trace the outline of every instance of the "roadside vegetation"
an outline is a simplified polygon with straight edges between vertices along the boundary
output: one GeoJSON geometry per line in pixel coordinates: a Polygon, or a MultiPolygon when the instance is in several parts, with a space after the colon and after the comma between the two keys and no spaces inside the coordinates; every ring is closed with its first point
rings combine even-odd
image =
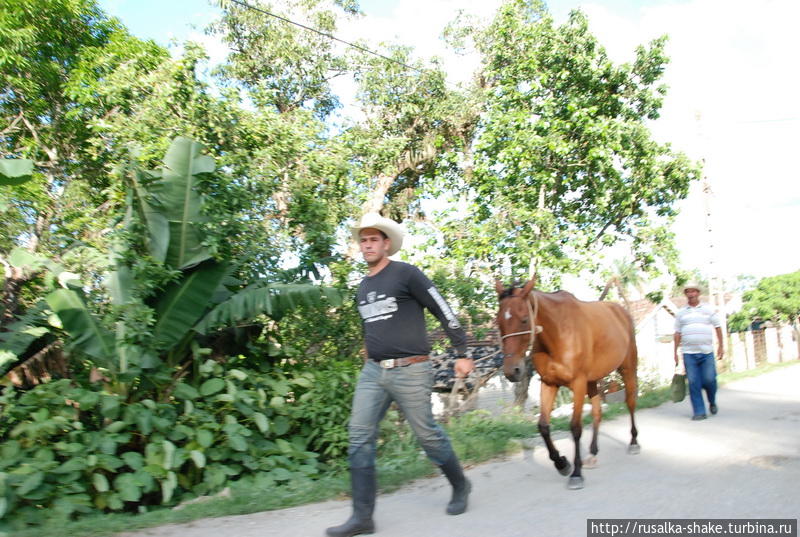
{"type": "MultiPolygon", "coordinates": [[[[313,478],[297,475],[286,481],[268,483],[249,478],[232,482],[226,492],[197,503],[188,503],[176,509],[157,509],[137,514],[121,514],[89,515],[76,521],[50,519],[37,528],[13,533],[20,537],[59,537],[65,535],[101,537],[115,533],[173,523],[181,523],[208,517],[230,516],[283,508],[319,501],[346,498],[349,491],[349,479],[344,463],[325,467],[321,474],[313,478]]],[[[484,411],[473,411],[453,419],[445,426],[456,450],[468,466],[509,455],[526,448],[538,437],[535,414],[510,409],[495,417],[484,411]]],[[[436,470],[419,449],[410,430],[405,426],[396,411],[390,411],[383,425],[378,462],[380,492],[390,492],[411,481],[436,475],[436,470]]],[[[637,410],[652,408],[670,402],[669,386],[652,386],[639,395],[637,410]]],[[[721,373],[717,379],[722,384],[775,371],[798,363],[764,364],[753,370],[721,373]]],[[[628,411],[624,403],[611,403],[604,406],[603,420],[627,419],[628,411]]],[[[552,426],[555,431],[569,432],[568,417],[553,418],[552,426]]],[[[586,425],[592,423],[589,415],[583,417],[586,425]]]]}

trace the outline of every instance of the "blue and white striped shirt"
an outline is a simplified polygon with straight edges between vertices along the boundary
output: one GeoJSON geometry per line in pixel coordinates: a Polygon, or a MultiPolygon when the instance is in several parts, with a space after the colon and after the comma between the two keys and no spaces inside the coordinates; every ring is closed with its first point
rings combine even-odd
{"type": "Polygon", "coordinates": [[[681,335],[681,348],[683,353],[713,353],[713,328],[722,326],[715,310],[711,306],[702,303],[694,307],[688,305],[682,308],[677,312],[675,320],[675,331],[681,335]]]}

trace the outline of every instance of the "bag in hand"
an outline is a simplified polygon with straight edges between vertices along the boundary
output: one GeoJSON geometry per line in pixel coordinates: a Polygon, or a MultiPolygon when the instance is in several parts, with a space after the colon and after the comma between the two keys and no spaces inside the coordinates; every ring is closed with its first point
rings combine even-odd
{"type": "Polygon", "coordinates": [[[672,380],[671,385],[671,398],[673,402],[680,402],[684,400],[686,392],[686,376],[683,374],[675,373],[672,380]]]}

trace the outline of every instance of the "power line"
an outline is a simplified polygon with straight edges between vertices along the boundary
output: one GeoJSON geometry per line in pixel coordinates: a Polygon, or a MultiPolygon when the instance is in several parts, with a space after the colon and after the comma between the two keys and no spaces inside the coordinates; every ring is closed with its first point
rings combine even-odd
{"type": "Polygon", "coordinates": [[[339,38],[333,35],[302,24],[258,7],[253,6],[241,0],[228,0],[231,2],[238,4],[243,7],[256,11],[312,32],[338,42],[383,59],[424,75],[424,71],[384,55],[348,41],[339,38]]]}

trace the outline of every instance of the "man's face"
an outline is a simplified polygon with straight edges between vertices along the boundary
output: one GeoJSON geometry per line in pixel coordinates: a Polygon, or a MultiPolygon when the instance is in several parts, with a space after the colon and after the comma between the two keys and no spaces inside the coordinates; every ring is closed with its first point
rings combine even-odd
{"type": "Polygon", "coordinates": [[[694,304],[698,302],[700,292],[696,289],[689,288],[684,290],[684,293],[687,299],[690,304],[694,304]]]}
{"type": "Polygon", "coordinates": [[[390,242],[379,230],[372,228],[367,228],[360,231],[359,238],[360,236],[359,246],[364,259],[368,264],[372,265],[380,262],[383,258],[388,256],[388,250],[390,246],[390,242]]]}

